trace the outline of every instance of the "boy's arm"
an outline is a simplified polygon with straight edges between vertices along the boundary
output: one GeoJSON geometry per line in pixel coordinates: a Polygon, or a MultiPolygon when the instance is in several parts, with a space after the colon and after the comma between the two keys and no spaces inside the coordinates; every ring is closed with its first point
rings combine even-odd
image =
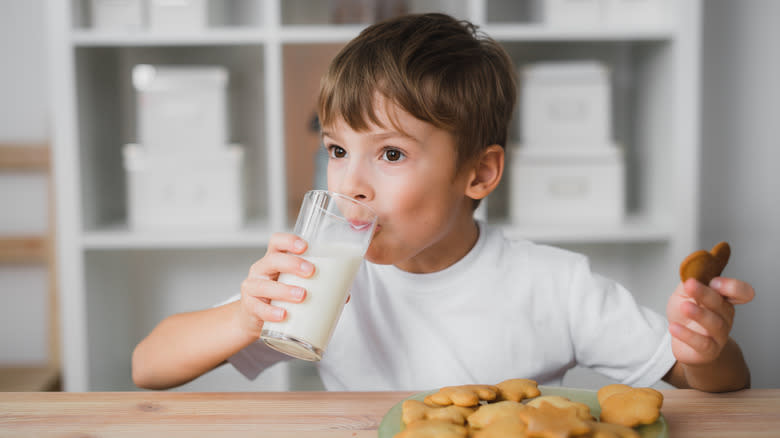
{"type": "Polygon", "coordinates": [[[172,315],[159,323],[149,335],[136,346],[132,358],[132,378],[137,386],[149,389],[166,389],[186,383],[221,364],[228,358],[259,338],[259,327],[256,335],[240,326],[237,314],[240,310],[240,300],[219,307],[193,312],[172,315]]]}
{"type": "Polygon", "coordinates": [[[672,336],[672,349],[677,361],[664,378],[668,382],[678,387],[697,389],[710,392],[721,392],[742,389],[750,386],[750,373],[739,346],[729,335],[732,327],[735,313],[734,305],[746,303],[752,300],[755,294],[751,285],[740,280],[717,277],[707,287],[692,278],[680,284],[670,299],[667,308],[667,316],[669,320],[669,330],[672,336]]]}
{"type": "Polygon", "coordinates": [[[707,365],[688,365],[677,361],[673,367],[662,379],[678,388],[691,388],[709,392],[720,392],[733,391],[750,387],[750,373],[738,344],[733,339],[729,339],[717,360],[707,365]]]}
{"type": "Polygon", "coordinates": [[[306,290],[276,282],[278,275],[283,272],[307,278],[314,274],[314,266],[298,256],[307,250],[307,243],[294,235],[286,233],[275,233],[271,236],[266,254],[250,268],[248,276],[241,284],[241,299],[226,305],[196,312],[177,314],[164,319],[134,350],[132,360],[132,375],[134,383],[138,386],[151,389],[165,389],[183,384],[218,366],[228,358],[259,338],[264,321],[282,321],[286,316],[286,309],[271,305],[272,300],[281,300],[299,304],[305,297],[306,290]]]}

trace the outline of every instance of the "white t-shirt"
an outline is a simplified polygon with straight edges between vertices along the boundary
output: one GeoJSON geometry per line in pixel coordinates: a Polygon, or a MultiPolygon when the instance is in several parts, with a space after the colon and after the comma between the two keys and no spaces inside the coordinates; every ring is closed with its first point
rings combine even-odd
{"type": "MultiPolygon", "coordinates": [[[[363,264],[352,287],[350,302],[346,305],[330,343],[317,366],[326,389],[343,391],[366,390],[416,390],[468,383],[496,383],[511,378],[531,378],[542,384],[559,385],[565,372],[576,365],[588,367],[618,381],[635,386],[650,386],[662,378],[674,363],[666,320],[659,314],[638,305],[630,293],[619,284],[591,272],[586,256],[522,240],[509,240],[496,228],[480,223],[480,236],[475,246],[464,258],[442,271],[428,274],[411,274],[390,265],[363,264]]],[[[257,341],[228,360],[251,380],[272,363],[289,358],[257,341]]]]}

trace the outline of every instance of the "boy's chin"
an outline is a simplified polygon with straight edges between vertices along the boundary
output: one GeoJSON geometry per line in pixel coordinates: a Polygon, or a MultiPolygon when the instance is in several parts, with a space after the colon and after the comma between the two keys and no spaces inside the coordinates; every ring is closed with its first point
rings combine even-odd
{"type": "Polygon", "coordinates": [[[372,251],[372,247],[371,249],[370,246],[364,257],[365,260],[374,264],[381,265],[388,265],[393,264],[393,260],[392,260],[385,254],[379,254],[372,251]]]}
{"type": "Polygon", "coordinates": [[[365,260],[374,264],[381,265],[388,265],[392,264],[392,261],[382,259],[381,257],[372,257],[367,254],[364,258],[365,260]]]}

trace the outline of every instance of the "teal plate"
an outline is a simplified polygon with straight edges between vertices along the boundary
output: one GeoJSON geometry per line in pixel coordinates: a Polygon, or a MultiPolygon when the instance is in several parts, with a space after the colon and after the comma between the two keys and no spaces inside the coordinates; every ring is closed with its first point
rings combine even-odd
{"type": "MultiPolygon", "coordinates": [[[[545,386],[539,386],[542,395],[556,395],[566,397],[573,401],[584,403],[589,406],[592,415],[597,418],[600,416],[600,408],[597,397],[597,391],[580,389],[545,386]]],[[[402,406],[404,399],[397,403],[386,413],[381,422],[378,429],[378,438],[391,438],[402,430],[402,423],[401,419],[402,411],[402,406]]],[[[642,438],[669,438],[668,426],[662,414],[657,421],[649,425],[642,426],[636,429],[642,438]]],[[[421,401],[428,395],[437,391],[428,391],[419,393],[407,398],[421,401]]]]}

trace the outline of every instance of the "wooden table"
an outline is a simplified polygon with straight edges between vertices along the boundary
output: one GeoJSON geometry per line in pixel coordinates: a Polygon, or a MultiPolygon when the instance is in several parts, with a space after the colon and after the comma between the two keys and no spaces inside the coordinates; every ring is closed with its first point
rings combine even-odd
{"type": "MultiPolygon", "coordinates": [[[[405,392],[360,392],[344,393],[322,392],[247,393],[125,392],[121,393],[0,393],[0,437],[103,437],[107,436],[182,437],[214,436],[225,437],[373,437],[384,414],[395,404],[412,393],[405,392]]],[[[665,390],[663,413],[670,427],[672,437],[780,437],[780,389],[754,389],[725,394],[708,394],[690,390],[665,390]]]]}

